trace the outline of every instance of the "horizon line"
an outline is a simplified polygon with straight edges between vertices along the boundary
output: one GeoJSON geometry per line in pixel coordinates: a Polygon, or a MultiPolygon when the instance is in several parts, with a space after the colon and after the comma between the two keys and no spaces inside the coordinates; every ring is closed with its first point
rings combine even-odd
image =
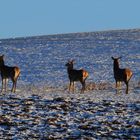
{"type": "Polygon", "coordinates": [[[78,34],[83,33],[95,33],[104,32],[117,31],[121,31],[125,30],[123,31],[132,30],[140,30],[140,28],[128,28],[124,29],[126,28],[122,29],[121,28],[119,29],[111,29],[107,30],[107,29],[102,30],[90,31],[85,31],[81,32],[83,31],[79,32],[81,31],[77,32],[72,32],[60,33],[48,34],[44,35],[46,34],[42,35],[44,34],[40,35],[42,34],[37,35],[25,36],[14,37],[4,38],[0,38],[0,41],[4,40],[8,40],[12,39],[10,40],[14,39],[12,40],[16,39],[29,38],[40,37],[47,36],[51,36],[62,35],[72,34],[76,34],[80,33],[78,34]]]}

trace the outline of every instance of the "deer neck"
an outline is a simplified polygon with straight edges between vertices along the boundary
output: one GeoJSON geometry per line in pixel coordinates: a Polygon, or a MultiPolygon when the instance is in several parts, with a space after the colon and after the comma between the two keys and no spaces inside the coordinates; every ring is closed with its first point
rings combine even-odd
{"type": "Polygon", "coordinates": [[[68,73],[69,73],[73,70],[73,66],[67,68],[68,73]]]}
{"type": "Polygon", "coordinates": [[[4,62],[1,62],[0,65],[0,71],[4,68],[2,67],[6,67],[5,66],[4,62]]]}
{"type": "Polygon", "coordinates": [[[114,62],[114,72],[117,72],[120,68],[119,67],[119,63],[118,62],[114,62]]]}

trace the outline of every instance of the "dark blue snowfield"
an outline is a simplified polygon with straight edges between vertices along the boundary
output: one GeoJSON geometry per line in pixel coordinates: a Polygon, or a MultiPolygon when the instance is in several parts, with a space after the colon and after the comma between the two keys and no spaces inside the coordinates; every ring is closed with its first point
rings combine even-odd
{"type": "MultiPolygon", "coordinates": [[[[81,33],[43,36],[9,39],[0,39],[0,55],[5,54],[5,64],[9,66],[18,66],[22,71],[17,83],[17,92],[15,93],[8,92],[0,94],[0,139],[39,139],[43,140],[48,139],[60,139],[64,140],[75,139],[79,140],[84,139],[130,139],[140,139],[140,59],[140,32],[139,28],[134,30],[127,30],[107,31],[101,32],[81,33]],[[86,91],[82,94],[80,94],[81,83],[76,83],[75,89],[76,89],[75,93],[69,93],[68,90],[69,81],[65,64],[71,59],[75,59],[74,68],[77,69],[87,69],[89,76],[86,81],[86,91]],[[121,68],[131,68],[133,75],[129,83],[130,87],[129,94],[125,94],[125,84],[122,84],[122,89],[120,93],[116,94],[115,89],[115,82],[113,72],[113,62],[111,57],[122,57],[119,63],[121,68]]],[[[9,82],[8,88],[11,89],[11,82],[9,82]]]]}
{"type": "Polygon", "coordinates": [[[63,85],[67,80],[67,76],[66,69],[64,65],[70,59],[75,59],[76,61],[75,67],[78,69],[82,68],[86,68],[90,74],[90,80],[96,82],[105,81],[110,82],[114,82],[113,76],[113,72],[112,68],[113,63],[111,59],[112,56],[116,57],[120,56],[122,57],[121,64],[120,62],[121,67],[126,67],[131,68],[134,74],[132,82],[139,82],[140,54],[140,48],[139,50],[140,42],[140,30],[121,30],[119,31],[110,31],[102,32],[84,33],[70,34],[34,37],[20,38],[14,39],[0,40],[0,53],[5,54],[6,58],[6,63],[10,65],[19,65],[22,70],[21,80],[20,84],[42,84],[46,83],[51,86],[56,86],[63,85]]]}

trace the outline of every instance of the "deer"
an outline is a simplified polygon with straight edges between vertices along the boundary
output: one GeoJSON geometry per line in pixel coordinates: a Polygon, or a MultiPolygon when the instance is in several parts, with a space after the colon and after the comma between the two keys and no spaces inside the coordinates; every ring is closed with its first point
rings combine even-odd
{"type": "Polygon", "coordinates": [[[74,60],[69,61],[71,60],[69,60],[65,65],[67,67],[67,71],[70,82],[69,87],[69,92],[70,92],[72,85],[73,87],[73,94],[74,92],[74,82],[76,81],[80,81],[80,82],[82,85],[81,93],[84,93],[85,89],[85,82],[87,78],[89,75],[87,71],[83,69],[78,70],[74,69],[73,68],[74,60]]]}
{"type": "Polygon", "coordinates": [[[113,66],[114,74],[114,78],[116,82],[116,94],[118,91],[118,83],[119,85],[119,89],[121,85],[121,82],[124,82],[126,85],[126,94],[128,94],[129,86],[129,82],[133,74],[131,70],[127,68],[121,69],[119,66],[119,60],[123,57],[114,58],[113,56],[112,58],[114,62],[112,63],[114,63],[113,66]]]}
{"type": "Polygon", "coordinates": [[[2,93],[5,85],[5,93],[7,90],[6,91],[8,80],[8,79],[12,79],[11,80],[13,84],[12,87],[11,92],[15,93],[16,92],[16,88],[17,80],[20,74],[20,70],[17,66],[11,67],[5,65],[4,60],[4,55],[0,56],[0,72],[1,72],[2,86],[1,91],[2,93]]]}

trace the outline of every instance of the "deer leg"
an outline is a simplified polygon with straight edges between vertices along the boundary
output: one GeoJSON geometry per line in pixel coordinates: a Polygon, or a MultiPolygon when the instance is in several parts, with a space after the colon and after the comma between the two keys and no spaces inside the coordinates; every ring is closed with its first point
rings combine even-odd
{"type": "Polygon", "coordinates": [[[13,85],[11,91],[12,92],[16,91],[15,90],[15,86],[16,80],[12,79],[13,85]]]}
{"type": "Polygon", "coordinates": [[[128,86],[128,82],[125,82],[126,86],[126,94],[128,94],[129,87],[128,86]]]}
{"type": "Polygon", "coordinates": [[[69,87],[69,93],[70,91],[71,86],[71,82],[70,80],[69,87]]]}
{"type": "Polygon", "coordinates": [[[116,81],[116,95],[118,92],[118,81],[116,81]]]}
{"type": "Polygon", "coordinates": [[[17,82],[16,80],[15,85],[14,94],[16,91],[16,86],[17,82]]]}
{"type": "Polygon", "coordinates": [[[12,78],[13,85],[11,91],[11,92],[15,93],[16,91],[16,86],[18,77],[14,78],[12,78]]]}
{"type": "Polygon", "coordinates": [[[83,86],[83,94],[85,90],[85,81],[84,79],[83,86]]]}
{"type": "Polygon", "coordinates": [[[119,92],[121,92],[121,81],[117,82],[119,83],[119,92]]]}
{"type": "Polygon", "coordinates": [[[6,77],[4,80],[4,85],[5,91],[6,93],[6,77]]]}
{"type": "Polygon", "coordinates": [[[82,81],[80,81],[82,85],[81,93],[84,93],[85,87],[85,81],[80,80],[82,81]]]}
{"type": "Polygon", "coordinates": [[[14,81],[14,84],[13,91],[11,92],[15,93],[16,91],[16,82],[18,81],[14,81]]]}
{"type": "Polygon", "coordinates": [[[82,86],[81,93],[84,93],[85,87],[85,83],[82,83],[82,86]]]}
{"type": "Polygon", "coordinates": [[[74,84],[74,80],[73,82],[73,87],[72,85],[73,89],[73,94],[74,92],[74,87],[75,89],[74,84]]]}
{"type": "Polygon", "coordinates": [[[13,85],[11,91],[11,92],[15,93],[15,82],[14,80],[13,85]]]}
{"type": "Polygon", "coordinates": [[[5,93],[7,90],[8,79],[9,78],[5,79],[5,93]]]}
{"type": "Polygon", "coordinates": [[[119,89],[121,86],[121,82],[119,80],[119,89]]]}
{"type": "Polygon", "coordinates": [[[2,77],[2,83],[1,92],[3,92],[4,84],[4,79],[2,77]]]}
{"type": "Polygon", "coordinates": [[[121,81],[116,81],[116,93],[120,93],[121,87],[121,81]]]}
{"type": "Polygon", "coordinates": [[[11,92],[13,92],[14,86],[14,81],[12,87],[11,92]]]}

